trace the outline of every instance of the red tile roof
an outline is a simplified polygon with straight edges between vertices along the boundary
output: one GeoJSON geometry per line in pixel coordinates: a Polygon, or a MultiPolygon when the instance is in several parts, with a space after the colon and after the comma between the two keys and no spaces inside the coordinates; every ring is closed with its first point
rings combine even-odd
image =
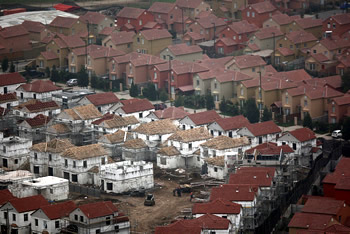
{"type": "Polygon", "coordinates": [[[284,35],[278,28],[274,27],[268,27],[266,28],[261,28],[257,33],[256,31],[255,36],[259,39],[263,40],[264,39],[270,38],[277,37],[284,35]]]}
{"type": "Polygon", "coordinates": [[[314,132],[308,128],[299,128],[301,129],[297,129],[290,132],[289,133],[295,137],[295,138],[301,142],[303,142],[311,140],[316,139],[316,136],[314,132]]]}
{"type": "Polygon", "coordinates": [[[255,24],[251,24],[247,21],[245,20],[241,20],[243,21],[239,21],[231,23],[228,27],[228,28],[232,30],[238,34],[246,34],[255,32],[259,30],[259,29],[255,24]]]}
{"type": "Polygon", "coordinates": [[[335,169],[335,172],[332,173],[328,173],[324,179],[323,178],[323,183],[336,184],[341,179],[346,177],[350,177],[350,173],[348,169],[350,168],[350,158],[342,157],[338,163],[335,169]]]}
{"type": "Polygon", "coordinates": [[[326,86],[323,87],[315,86],[311,89],[306,89],[306,90],[305,94],[311,99],[329,98],[338,97],[343,96],[343,93],[340,92],[326,85],[326,86]]]}
{"type": "Polygon", "coordinates": [[[224,184],[223,186],[217,187],[212,188],[210,197],[210,201],[213,201],[219,199],[227,200],[233,202],[248,201],[252,201],[256,198],[256,194],[258,190],[258,186],[246,185],[242,185],[224,184]]]}
{"type": "Polygon", "coordinates": [[[58,104],[54,101],[44,102],[42,102],[39,101],[34,104],[29,104],[25,105],[25,109],[26,108],[31,112],[38,112],[43,111],[49,109],[58,109],[60,108],[58,104]]]}
{"type": "Polygon", "coordinates": [[[86,97],[90,102],[96,106],[111,104],[117,103],[120,101],[118,97],[112,92],[106,92],[104,93],[99,93],[88,95],[86,97]]]}
{"type": "Polygon", "coordinates": [[[247,173],[245,174],[252,172],[263,172],[267,173],[272,176],[275,176],[276,170],[276,168],[274,167],[266,167],[260,166],[254,167],[246,167],[245,166],[237,168],[236,173],[247,173]]]}
{"type": "Polygon", "coordinates": [[[226,25],[226,22],[222,19],[217,17],[213,14],[209,14],[208,16],[204,17],[198,19],[194,22],[191,24],[196,24],[196,23],[203,27],[205,29],[215,28],[214,27],[215,24],[215,27],[218,27],[226,25]]]}
{"type": "Polygon", "coordinates": [[[44,29],[45,31],[45,27],[42,23],[33,21],[24,20],[22,23],[22,26],[26,28],[25,29],[29,32],[32,32],[39,33],[43,31],[44,29]]]}
{"type": "Polygon", "coordinates": [[[334,20],[339,24],[343,25],[344,24],[350,24],[350,14],[348,13],[344,13],[346,14],[340,14],[332,16],[330,17],[334,20]]]}
{"type": "Polygon", "coordinates": [[[281,48],[277,48],[277,52],[278,50],[281,54],[281,55],[285,56],[289,56],[294,55],[294,51],[288,48],[283,47],[281,48]]]}
{"type": "Polygon", "coordinates": [[[174,3],[162,2],[154,2],[150,8],[149,7],[148,11],[154,13],[158,13],[169,14],[171,10],[175,7],[175,5],[174,3]]]}
{"type": "Polygon", "coordinates": [[[8,38],[20,36],[27,35],[29,34],[25,27],[21,25],[14,25],[16,26],[12,26],[4,28],[0,28],[0,37],[4,38],[8,38]]]}
{"type": "Polygon", "coordinates": [[[322,24],[323,20],[321,19],[315,19],[311,17],[307,18],[303,18],[297,19],[294,21],[303,29],[307,29],[315,27],[322,27],[322,24]]]}
{"type": "Polygon", "coordinates": [[[203,125],[211,123],[219,119],[221,119],[220,115],[214,110],[211,110],[207,111],[191,114],[187,116],[192,120],[195,125],[203,125]]]}
{"type": "Polygon", "coordinates": [[[16,94],[17,93],[8,93],[4,94],[0,94],[0,103],[3,103],[16,101],[18,100],[16,94]]]}
{"type": "Polygon", "coordinates": [[[350,103],[350,96],[341,96],[343,97],[338,97],[333,99],[334,102],[338,105],[349,105],[350,103]]]}
{"type": "Polygon", "coordinates": [[[17,72],[13,73],[10,73],[0,74],[0,86],[4,86],[17,84],[26,83],[26,81],[24,77],[17,72]]]}
{"type": "Polygon", "coordinates": [[[104,115],[103,116],[103,117],[92,122],[92,124],[97,125],[98,125],[105,121],[105,120],[109,120],[114,118],[116,115],[107,113],[104,115]]]}
{"type": "MultiPolygon", "coordinates": [[[[79,35],[73,35],[67,36],[63,35],[59,35],[59,37],[62,41],[65,44],[60,46],[64,47],[62,48],[66,47],[63,45],[65,45],[70,48],[84,47],[86,45],[85,43],[79,35]]],[[[61,43],[60,41],[59,43],[61,43]]]]}
{"type": "Polygon", "coordinates": [[[191,38],[196,41],[199,40],[203,40],[205,39],[204,35],[198,34],[200,33],[192,32],[186,32],[185,36],[184,37],[187,35],[191,38]]]}
{"type": "Polygon", "coordinates": [[[189,113],[185,111],[183,107],[170,107],[163,110],[158,110],[153,113],[160,119],[181,119],[188,115],[189,113]]]}
{"type": "Polygon", "coordinates": [[[193,206],[192,210],[192,214],[239,214],[241,211],[241,205],[234,203],[230,201],[219,198],[219,199],[206,203],[195,203],[193,206]]]}
{"type": "Polygon", "coordinates": [[[276,14],[272,16],[271,17],[274,21],[280,25],[285,25],[291,23],[293,21],[293,17],[290,16],[286,14],[276,14]]]}
{"type": "Polygon", "coordinates": [[[7,108],[0,107],[0,116],[4,116],[11,111],[9,110],[11,109],[5,109],[7,108]]]}
{"type": "Polygon", "coordinates": [[[197,225],[206,229],[213,230],[228,230],[230,225],[230,221],[228,219],[219,217],[219,216],[214,215],[210,214],[205,214],[205,215],[198,217],[200,218],[186,220],[186,222],[188,222],[192,225],[197,225]]]}
{"type": "Polygon", "coordinates": [[[316,197],[310,196],[312,197],[309,197],[306,203],[302,209],[302,212],[305,213],[323,214],[330,215],[338,215],[341,213],[339,213],[344,207],[345,201],[340,200],[336,200],[332,198],[324,197],[316,197]]]}
{"type": "Polygon", "coordinates": [[[221,38],[217,39],[216,44],[216,45],[220,46],[220,42],[227,46],[233,46],[239,44],[231,38],[225,37],[223,38],[221,38]]]}
{"type": "Polygon", "coordinates": [[[144,111],[154,109],[154,107],[151,102],[150,102],[146,99],[131,99],[127,100],[121,100],[121,103],[124,105],[120,108],[127,114],[144,111]]]}
{"type": "Polygon", "coordinates": [[[47,200],[41,195],[35,195],[37,196],[33,196],[21,198],[16,198],[9,201],[10,204],[15,208],[17,212],[21,213],[31,211],[37,210],[38,209],[45,205],[47,205],[49,204],[47,200]]]}
{"type": "Polygon", "coordinates": [[[147,30],[143,30],[140,32],[144,37],[147,40],[156,40],[168,38],[171,38],[172,36],[169,32],[168,30],[164,29],[151,29],[147,30]]]}
{"type": "Polygon", "coordinates": [[[110,35],[115,31],[117,30],[116,27],[106,27],[102,29],[99,33],[100,35],[104,35],[106,36],[110,35]]]}
{"type": "Polygon", "coordinates": [[[337,49],[350,47],[350,43],[349,40],[344,39],[340,38],[325,38],[323,39],[319,42],[329,50],[337,50],[337,49]]]}
{"type": "Polygon", "coordinates": [[[132,43],[133,42],[133,38],[135,34],[133,31],[128,32],[126,31],[122,31],[120,32],[115,32],[111,34],[111,39],[112,43],[116,45],[120,45],[128,43],[132,43]]]}
{"type": "Polygon", "coordinates": [[[100,202],[90,203],[78,206],[78,210],[79,208],[85,215],[87,217],[90,219],[107,216],[107,215],[111,215],[117,212],[118,212],[118,208],[110,201],[102,201],[100,202]]]}
{"type": "Polygon", "coordinates": [[[107,18],[108,17],[98,12],[88,11],[83,15],[78,18],[83,22],[97,25],[107,18]]]}
{"type": "Polygon", "coordinates": [[[317,38],[311,33],[307,32],[303,30],[299,30],[301,31],[293,31],[287,34],[286,33],[286,38],[288,38],[292,43],[297,44],[304,43],[312,41],[317,41],[317,38]]]}
{"type": "Polygon", "coordinates": [[[27,92],[31,92],[40,93],[50,92],[60,90],[62,89],[54,84],[52,81],[46,80],[37,80],[35,81],[31,82],[33,83],[25,84],[21,85],[18,89],[22,88],[24,90],[27,92]]]}
{"type": "Polygon", "coordinates": [[[198,225],[186,222],[186,220],[179,220],[175,222],[166,226],[161,227],[159,226],[155,228],[155,234],[178,234],[182,233],[191,234],[201,234],[202,232],[202,227],[198,226],[198,225]]]}
{"type": "Polygon", "coordinates": [[[282,152],[281,151],[284,153],[294,153],[294,150],[287,145],[277,146],[277,144],[276,143],[268,142],[267,143],[263,143],[255,147],[249,149],[244,152],[247,154],[254,154],[254,152],[256,152],[261,155],[278,155],[282,152]]]}
{"type": "Polygon", "coordinates": [[[61,218],[69,216],[69,215],[76,207],[75,203],[72,201],[68,201],[64,202],[55,204],[51,204],[46,206],[42,206],[41,209],[50,220],[60,219],[61,218]]]}
{"type": "Polygon", "coordinates": [[[25,120],[31,127],[39,127],[44,126],[49,122],[51,118],[41,114],[38,115],[33,118],[29,118],[25,120]]]}
{"type": "Polygon", "coordinates": [[[308,229],[323,230],[333,219],[334,218],[330,215],[326,215],[309,213],[295,213],[288,225],[289,228],[299,228],[308,229]]]}
{"type": "Polygon", "coordinates": [[[50,60],[59,59],[57,55],[55,55],[57,54],[51,51],[43,51],[42,53],[41,51],[41,54],[46,60],[50,60]]]}
{"type": "Polygon", "coordinates": [[[339,178],[334,188],[337,190],[348,190],[349,192],[350,188],[350,176],[343,176],[339,178]]]}
{"type": "Polygon", "coordinates": [[[252,8],[259,14],[267,13],[268,12],[272,12],[276,10],[276,9],[270,2],[266,1],[262,2],[261,2],[249,5],[246,7],[250,7],[252,8]]]}
{"type": "Polygon", "coordinates": [[[181,8],[193,8],[191,9],[197,8],[201,3],[202,5],[203,0],[176,0],[175,4],[181,8]]]}
{"type": "Polygon", "coordinates": [[[136,19],[142,15],[146,10],[138,8],[129,7],[125,7],[117,14],[117,18],[120,17],[134,19],[136,19]]]}
{"type": "Polygon", "coordinates": [[[266,63],[260,56],[256,55],[240,55],[242,56],[238,56],[234,57],[235,64],[239,67],[238,68],[242,69],[259,66],[263,66],[267,64],[266,63]]]}
{"type": "Polygon", "coordinates": [[[15,198],[12,194],[8,189],[3,189],[5,190],[0,190],[0,206],[1,206],[10,200],[14,199],[15,198]]]}
{"type": "Polygon", "coordinates": [[[248,173],[242,173],[230,174],[229,181],[228,185],[229,184],[234,184],[255,186],[264,187],[270,187],[272,184],[273,175],[270,175],[270,174],[263,171],[254,171],[252,170],[248,173]]]}
{"type": "Polygon", "coordinates": [[[215,122],[225,131],[233,130],[241,128],[246,126],[250,124],[249,120],[242,115],[237,115],[239,116],[233,116],[235,117],[217,119],[215,122]]]}
{"type": "Polygon", "coordinates": [[[328,234],[334,233],[343,234],[350,233],[350,227],[345,226],[340,224],[334,224],[326,228],[325,229],[326,233],[330,233],[328,234]]]}
{"type": "Polygon", "coordinates": [[[76,18],[67,17],[58,16],[48,25],[54,27],[68,28],[72,27],[74,23],[75,23],[80,19],[76,18]]]}
{"type": "Polygon", "coordinates": [[[249,126],[246,127],[255,137],[260,136],[261,136],[269,134],[277,133],[281,132],[281,129],[272,121],[268,121],[264,122],[247,125],[249,126]]]}
{"type": "Polygon", "coordinates": [[[173,54],[177,56],[179,55],[183,55],[195,53],[201,53],[204,51],[197,45],[193,45],[189,46],[185,43],[180,43],[182,44],[169,45],[167,49],[169,49],[173,54]]]}
{"type": "Polygon", "coordinates": [[[329,61],[329,58],[322,53],[313,54],[312,52],[311,57],[314,58],[317,62],[321,62],[320,63],[329,61]]]}

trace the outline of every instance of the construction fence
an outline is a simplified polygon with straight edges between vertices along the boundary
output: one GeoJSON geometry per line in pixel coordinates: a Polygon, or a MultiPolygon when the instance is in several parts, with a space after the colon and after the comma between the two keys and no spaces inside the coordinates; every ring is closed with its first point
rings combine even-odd
{"type": "Polygon", "coordinates": [[[100,197],[101,195],[101,191],[98,189],[88,187],[75,184],[70,183],[69,186],[69,192],[73,192],[78,193],[89,196],[100,197]]]}

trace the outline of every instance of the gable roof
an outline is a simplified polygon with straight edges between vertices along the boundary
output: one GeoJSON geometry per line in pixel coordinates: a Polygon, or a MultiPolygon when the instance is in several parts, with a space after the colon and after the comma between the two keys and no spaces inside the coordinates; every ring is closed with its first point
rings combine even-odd
{"type": "Polygon", "coordinates": [[[136,99],[137,98],[133,99],[123,100],[120,102],[124,105],[120,108],[127,114],[144,111],[154,109],[154,107],[151,102],[150,102],[146,99],[136,99]]]}
{"type": "Polygon", "coordinates": [[[96,106],[112,104],[117,103],[120,101],[118,97],[112,92],[102,92],[104,93],[99,93],[88,95],[86,97],[90,102],[96,106]]]}
{"type": "Polygon", "coordinates": [[[98,118],[102,117],[102,115],[98,110],[93,104],[87,104],[89,105],[79,106],[74,107],[71,109],[66,109],[62,111],[64,112],[68,115],[74,120],[86,120],[98,118]]]}
{"type": "Polygon", "coordinates": [[[188,115],[187,117],[191,119],[194,124],[200,126],[198,125],[203,125],[208,124],[222,118],[220,116],[215,110],[209,110],[207,111],[201,112],[188,115]]]}
{"type": "Polygon", "coordinates": [[[333,219],[331,215],[314,214],[312,213],[296,212],[298,213],[295,213],[288,225],[289,228],[299,228],[308,229],[323,230],[333,219]]]}
{"type": "Polygon", "coordinates": [[[143,35],[146,40],[156,40],[168,38],[172,38],[172,36],[169,32],[168,30],[164,29],[147,29],[149,30],[144,30],[140,31],[140,34],[143,35]]]}
{"type": "Polygon", "coordinates": [[[229,183],[227,184],[235,184],[246,185],[264,187],[270,187],[272,184],[273,175],[270,175],[270,173],[263,171],[259,171],[251,170],[251,171],[244,173],[237,173],[235,174],[231,173],[229,179],[229,183]]]}
{"type": "Polygon", "coordinates": [[[3,103],[16,101],[18,100],[16,94],[17,93],[8,93],[4,94],[0,94],[0,103],[3,103]]]}
{"type": "MultiPolygon", "coordinates": [[[[54,109],[59,109],[60,107],[55,101],[51,101],[47,102],[36,101],[35,103],[24,104],[22,107],[22,108],[26,108],[28,111],[33,113],[47,110],[54,109]]],[[[21,109],[21,108],[19,105],[18,107],[21,109]]]]}
{"type": "MultiPolygon", "coordinates": [[[[138,124],[139,122],[134,115],[122,117],[118,115],[112,115],[112,117],[110,118],[106,118],[102,121],[101,121],[99,125],[110,129],[115,128],[119,128],[126,127],[132,125],[138,124]]],[[[98,121],[100,120],[97,120],[94,122],[98,121]]],[[[93,124],[97,124],[95,123],[93,122],[93,124]]]]}
{"type": "Polygon", "coordinates": [[[227,131],[241,128],[250,124],[249,120],[242,115],[237,115],[239,116],[235,116],[227,118],[221,118],[216,120],[215,122],[225,131],[227,131]]]}
{"type": "Polygon", "coordinates": [[[75,203],[72,201],[67,201],[61,203],[46,205],[48,206],[43,206],[40,208],[50,220],[60,219],[61,218],[69,216],[69,215],[76,207],[75,203]]]}
{"type": "Polygon", "coordinates": [[[168,49],[175,55],[177,56],[182,55],[190,54],[195,53],[201,53],[204,51],[197,45],[190,45],[190,46],[185,43],[179,43],[181,44],[170,45],[166,48],[168,49]]]}
{"type": "MultiPolygon", "coordinates": [[[[294,18],[286,14],[274,14],[276,15],[272,15],[271,18],[273,20],[280,25],[285,25],[290,23],[293,22],[293,21],[295,17],[294,18]]],[[[298,17],[300,17],[299,15],[298,17]]]]}
{"type": "Polygon", "coordinates": [[[152,135],[162,135],[174,133],[176,130],[177,132],[177,128],[170,119],[162,119],[164,120],[152,121],[148,123],[141,124],[140,126],[133,130],[133,131],[141,134],[152,135]]]}
{"type": "Polygon", "coordinates": [[[30,32],[40,33],[41,32],[44,30],[45,30],[45,25],[44,25],[40,22],[24,20],[22,23],[22,27],[23,25],[27,31],[30,32]]]}
{"type": "Polygon", "coordinates": [[[233,202],[248,201],[252,201],[256,198],[256,194],[258,190],[258,187],[253,185],[240,185],[228,184],[224,184],[221,186],[212,188],[210,196],[210,201],[213,201],[219,199],[219,198],[233,202]]]}
{"type": "Polygon", "coordinates": [[[52,51],[44,51],[40,53],[46,60],[50,60],[59,59],[57,55],[57,54],[52,51]]]}
{"type": "Polygon", "coordinates": [[[258,145],[245,151],[246,154],[254,154],[255,152],[261,155],[279,155],[281,152],[286,153],[294,153],[294,151],[289,145],[285,145],[277,146],[277,143],[267,142],[258,145]]]}
{"type": "Polygon", "coordinates": [[[215,200],[207,203],[195,203],[193,206],[192,210],[192,214],[239,214],[241,211],[241,205],[219,198],[215,200]]]}
{"type": "Polygon", "coordinates": [[[38,127],[46,126],[50,120],[51,118],[42,114],[40,114],[36,115],[34,118],[30,118],[23,120],[26,122],[33,128],[38,127]]]}
{"type": "Polygon", "coordinates": [[[112,43],[116,45],[120,45],[128,43],[132,43],[133,42],[133,38],[135,34],[135,32],[131,31],[130,32],[124,31],[120,31],[122,32],[117,32],[111,33],[111,39],[112,43]]]}
{"type": "Polygon", "coordinates": [[[186,220],[177,220],[177,221],[166,226],[159,226],[155,228],[155,234],[177,234],[181,233],[196,234],[201,234],[202,232],[202,227],[197,225],[186,222],[186,220]]]}
{"type": "Polygon", "coordinates": [[[334,102],[338,105],[349,105],[350,103],[350,96],[341,96],[343,97],[338,97],[333,99],[334,102]]]}
{"type": "Polygon", "coordinates": [[[156,153],[160,155],[173,156],[177,156],[182,154],[177,150],[177,148],[173,146],[167,146],[169,147],[164,147],[160,149],[160,150],[156,153]]]}
{"type": "Polygon", "coordinates": [[[150,7],[148,10],[149,12],[156,13],[162,13],[166,14],[170,13],[170,12],[175,6],[175,4],[174,3],[166,2],[154,2],[150,7]]]}
{"type": "Polygon", "coordinates": [[[123,147],[130,149],[137,149],[146,148],[147,146],[145,142],[141,139],[140,138],[136,138],[136,139],[127,140],[124,144],[123,147]]]}
{"type": "Polygon", "coordinates": [[[75,146],[73,144],[72,145],[69,139],[62,139],[54,138],[48,142],[44,142],[36,144],[31,147],[31,150],[40,152],[44,152],[59,153],[63,152],[68,149],[75,146]]]}
{"type": "Polygon", "coordinates": [[[17,212],[21,213],[31,211],[36,210],[40,208],[45,205],[47,205],[49,204],[47,200],[41,195],[36,195],[34,196],[27,197],[21,198],[15,198],[9,201],[10,204],[15,208],[17,212]]]}
{"type": "Polygon", "coordinates": [[[230,222],[228,219],[220,217],[215,215],[210,214],[206,214],[199,217],[200,218],[193,219],[189,219],[185,221],[188,222],[192,225],[197,225],[201,227],[204,227],[211,230],[228,230],[229,226],[230,226],[230,222]]]}
{"type": "Polygon", "coordinates": [[[146,10],[138,8],[128,7],[124,7],[122,10],[121,9],[117,15],[117,19],[119,17],[127,18],[136,19],[142,15],[146,10]]]}
{"type": "Polygon", "coordinates": [[[106,134],[100,137],[100,139],[105,138],[111,143],[120,143],[124,142],[124,138],[125,140],[129,140],[131,136],[131,134],[122,130],[118,130],[117,132],[110,134],[106,134]]]}
{"type": "Polygon", "coordinates": [[[98,24],[106,18],[108,17],[98,12],[88,11],[83,15],[78,18],[83,22],[97,25],[98,24]]]}
{"type": "Polygon", "coordinates": [[[242,69],[259,66],[263,66],[267,64],[266,63],[260,56],[256,55],[240,55],[242,56],[238,56],[234,57],[234,62],[238,67],[238,68],[242,69]]]}
{"type": "Polygon", "coordinates": [[[27,35],[29,34],[25,27],[21,25],[16,25],[12,26],[3,28],[0,28],[0,37],[5,38],[10,38],[14,37],[27,35]]]}
{"type": "Polygon", "coordinates": [[[14,199],[15,198],[11,192],[7,189],[2,189],[4,190],[0,190],[0,206],[1,206],[10,200],[14,199]]]}
{"type": "Polygon", "coordinates": [[[344,13],[346,14],[338,14],[330,17],[334,19],[338,24],[342,25],[346,24],[350,24],[350,14],[348,13],[344,13]]]}
{"type": "Polygon", "coordinates": [[[172,106],[162,110],[158,110],[154,112],[153,113],[160,119],[169,119],[173,120],[177,119],[181,119],[188,115],[189,115],[189,113],[185,111],[183,107],[178,107],[172,106]]]}
{"type": "Polygon", "coordinates": [[[189,142],[207,140],[212,138],[212,136],[208,130],[203,127],[198,127],[200,128],[195,128],[191,129],[178,131],[171,135],[168,139],[169,140],[184,142],[189,142]]]}
{"type": "Polygon", "coordinates": [[[117,212],[118,212],[118,208],[110,201],[102,201],[100,202],[90,203],[78,206],[77,210],[78,209],[79,209],[83,212],[86,217],[90,219],[107,216],[108,215],[112,215],[117,212]]]}
{"type": "Polygon", "coordinates": [[[309,18],[302,18],[294,20],[302,29],[307,29],[315,27],[322,27],[322,24],[323,20],[321,19],[315,19],[311,17],[307,17],[309,18]]]}
{"type": "Polygon", "coordinates": [[[54,27],[69,28],[73,26],[73,24],[80,20],[78,19],[80,18],[74,18],[68,17],[58,16],[48,25],[54,27]]]}
{"type": "Polygon", "coordinates": [[[281,129],[272,121],[268,121],[264,122],[251,124],[246,127],[255,137],[270,134],[277,133],[281,132],[281,129]]]}
{"type": "Polygon", "coordinates": [[[175,4],[181,8],[193,8],[191,9],[197,8],[201,3],[202,5],[203,0],[176,0],[175,4]]]}
{"type": "Polygon", "coordinates": [[[249,139],[247,137],[233,138],[228,137],[223,135],[216,137],[207,141],[206,142],[201,144],[202,147],[207,147],[211,149],[215,149],[220,150],[230,149],[238,147],[241,147],[245,145],[250,145],[249,139]]]}
{"type": "Polygon", "coordinates": [[[65,150],[62,155],[64,157],[81,160],[81,159],[85,159],[94,157],[98,157],[107,155],[107,153],[103,147],[99,144],[89,144],[91,145],[79,146],[75,146],[65,150]]]}
{"type": "Polygon", "coordinates": [[[194,22],[191,24],[198,24],[204,28],[205,29],[214,28],[214,24],[216,28],[217,27],[226,25],[226,22],[222,19],[217,17],[213,14],[209,14],[208,16],[202,17],[198,19],[194,22]]]}
{"type": "Polygon", "coordinates": [[[23,84],[18,88],[17,89],[21,88],[23,89],[27,92],[31,92],[40,93],[50,92],[60,90],[62,89],[54,84],[52,81],[48,80],[36,80],[31,83],[27,84],[23,84]]]}
{"type": "Polygon", "coordinates": [[[286,38],[290,39],[289,40],[295,44],[304,43],[312,41],[316,41],[318,39],[311,33],[307,32],[303,30],[298,30],[300,31],[293,31],[286,34],[286,38]]]}
{"type": "Polygon", "coordinates": [[[278,28],[274,27],[268,27],[266,28],[261,28],[257,33],[256,31],[255,36],[259,39],[263,40],[264,39],[270,38],[277,37],[284,35],[278,28]]]}
{"type": "Polygon", "coordinates": [[[314,132],[308,128],[302,128],[291,131],[290,134],[292,135],[301,142],[310,141],[308,140],[316,139],[316,136],[314,132]]]}
{"type": "Polygon", "coordinates": [[[17,84],[26,83],[26,81],[25,79],[20,73],[16,72],[14,73],[10,73],[0,74],[0,86],[4,86],[17,84]]]}
{"type": "Polygon", "coordinates": [[[327,214],[328,215],[338,215],[341,209],[344,208],[345,202],[342,200],[336,200],[332,198],[324,197],[318,197],[312,196],[311,198],[310,196],[302,209],[303,214],[304,213],[327,214]]]}
{"type": "Polygon", "coordinates": [[[229,26],[228,24],[228,28],[232,30],[238,34],[250,33],[258,31],[260,29],[254,24],[250,24],[248,21],[244,20],[240,20],[242,21],[232,22],[229,26]]]}
{"type": "Polygon", "coordinates": [[[248,5],[247,8],[250,7],[254,9],[257,13],[261,14],[269,12],[272,12],[276,10],[276,9],[270,2],[266,1],[262,2],[260,2],[253,4],[248,5]]]}

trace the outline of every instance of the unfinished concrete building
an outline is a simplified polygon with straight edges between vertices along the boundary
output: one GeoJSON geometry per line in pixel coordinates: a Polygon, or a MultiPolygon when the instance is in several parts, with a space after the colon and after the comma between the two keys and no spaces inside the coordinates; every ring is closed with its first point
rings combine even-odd
{"type": "Polygon", "coordinates": [[[114,133],[102,135],[98,140],[98,143],[101,144],[108,153],[108,155],[112,157],[112,159],[119,160],[121,160],[122,156],[122,145],[123,147],[125,141],[132,139],[132,134],[124,131],[120,130],[114,133]]]}
{"type": "Polygon", "coordinates": [[[4,138],[2,136],[4,135],[1,135],[0,144],[0,166],[6,168],[10,170],[16,170],[18,169],[25,164],[29,162],[29,149],[32,145],[32,141],[28,139],[15,136],[8,137],[4,138]]]}

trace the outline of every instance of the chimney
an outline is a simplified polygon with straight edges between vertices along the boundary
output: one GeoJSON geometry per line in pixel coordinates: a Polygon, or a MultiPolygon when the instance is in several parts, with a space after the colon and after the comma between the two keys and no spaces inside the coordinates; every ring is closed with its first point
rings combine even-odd
{"type": "Polygon", "coordinates": [[[236,193],[240,192],[239,191],[239,188],[237,186],[236,188],[236,193]]]}

